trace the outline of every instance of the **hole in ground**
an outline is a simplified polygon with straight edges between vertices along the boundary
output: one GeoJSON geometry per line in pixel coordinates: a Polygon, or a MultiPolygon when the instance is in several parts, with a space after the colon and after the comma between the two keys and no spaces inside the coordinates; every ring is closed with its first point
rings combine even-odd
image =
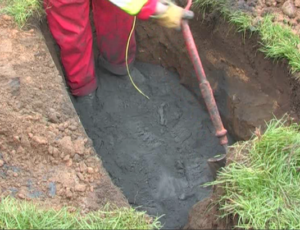
{"type": "MultiPolygon", "coordinates": [[[[93,141],[94,147],[101,158],[104,166],[110,175],[114,183],[121,189],[131,205],[145,211],[150,215],[158,216],[165,215],[160,219],[166,228],[181,228],[186,224],[189,210],[196,203],[209,195],[210,189],[201,187],[203,183],[213,180],[206,162],[208,158],[225,152],[215,136],[215,131],[204,104],[200,103],[190,91],[180,84],[178,75],[158,65],[136,62],[132,75],[134,82],[150,97],[150,101],[137,92],[127,76],[119,77],[97,68],[97,74],[99,78],[99,87],[96,100],[94,101],[93,110],[89,110],[86,104],[73,102],[79,116],[88,135],[93,141]]],[[[51,38],[48,33],[46,40],[51,38]]],[[[233,142],[229,135],[230,144],[233,142]]]]}
{"type": "MultiPolygon", "coordinates": [[[[84,104],[74,102],[75,107],[85,128],[113,181],[123,192],[131,205],[147,211],[151,215],[166,215],[161,219],[166,228],[180,228],[185,225],[190,208],[196,203],[209,195],[210,189],[200,187],[205,182],[212,180],[206,160],[219,153],[224,153],[214,134],[214,129],[207,113],[194,76],[181,33],[164,29],[150,23],[138,23],[137,36],[139,42],[138,59],[144,62],[137,62],[132,73],[135,82],[151,99],[146,99],[135,90],[128,77],[117,77],[97,68],[100,84],[93,110],[88,110],[84,104]],[[177,71],[180,75],[165,69],[161,65],[177,71]]],[[[231,34],[224,36],[230,28],[225,22],[216,20],[215,24],[191,22],[192,29],[205,69],[212,86],[225,125],[236,140],[248,139],[255,127],[263,125],[265,120],[269,120],[274,114],[278,116],[291,111],[294,104],[289,86],[290,80],[286,66],[274,66],[269,60],[265,60],[262,54],[250,53],[257,42],[255,38],[245,45],[240,36],[231,34]]],[[[43,30],[54,59],[60,69],[59,63],[50,33],[44,23],[43,30]]],[[[230,145],[235,141],[230,136],[230,145]]]]}
{"type": "Polygon", "coordinates": [[[187,220],[188,212],[194,204],[209,195],[210,190],[200,186],[204,183],[212,180],[206,160],[213,156],[223,152],[223,148],[218,144],[218,140],[214,135],[214,129],[205,109],[186,88],[179,84],[179,79],[177,75],[159,66],[143,63],[136,63],[135,68],[132,72],[133,79],[150,98],[150,101],[136,91],[127,77],[118,77],[99,71],[100,85],[93,111],[87,110],[84,104],[74,103],[78,113],[88,134],[93,141],[95,149],[99,153],[105,167],[115,184],[122,190],[132,206],[141,206],[141,210],[145,210],[151,215],[166,215],[161,219],[166,228],[182,228],[187,220]]]}

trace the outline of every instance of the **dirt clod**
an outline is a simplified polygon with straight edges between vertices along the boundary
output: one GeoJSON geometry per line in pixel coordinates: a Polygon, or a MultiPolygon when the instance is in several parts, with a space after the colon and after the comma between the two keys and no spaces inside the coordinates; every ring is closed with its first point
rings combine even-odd
{"type": "Polygon", "coordinates": [[[58,149],[58,148],[53,147],[53,156],[54,158],[58,158],[60,153],[58,149]]]}
{"type": "Polygon", "coordinates": [[[69,159],[66,164],[69,168],[70,167],[73,165],[73,160],[71,159],[69,159]]]}
{"type": "Polygon", "coordinates": [[[78,178],[83,181],[84,181],[84,177],[81,173],[77,173],[78,178]]]}
{"type": "Polygon", "coordinates": [[[285,2],[282,6],[282,11],[283,13],[291,18],[295,18],[296,16],[296,9],[293,3],[294,2],[292,2],[289,0],[285,2]]]}
{"type": "Polygon", "coordinates": [[[62,151],[66,154],[70,154],[68,155],[73,156],[75,155],[75,152],[73,144],[70,136],[66,136],[62,138],[59,142],[61,146],[62,151]]]}
{"type": "Polygon", "coordinates": [[[69,128],[71,131],[75,131],[77,128],[77,126],[75,125],[70,125],[69,128]]]}
{"type": "Polygon", "coordinates": [[[46,138],[45,137],[37,136],[33,136],[32,139],[37,143],[41,145],[46,145],[48,142],[46,138]]]}
{"type": "Polygon", "coordinates": [[[3,15],[2,18],[6,21],[12,21],[13,18],[11,16],[7,15],[3,15]]]}
{"type": "Polygon", "coordinates": [[[59,121],[60,116],[59,113],[52,108],[49,109],[48,117],[49,121],[53,123],[59,123],[60,119],[59,121]]]}
{"type": "Polygon", "coordinates": [[[72,198],[73,194],[71,190],[69,189],[71,188],[67,188],[65,192],[66,197],[68,198],[72,198]]]}
{"type": "Polygon", "coordinates": [[[84,139],[78,139],[74,141],[74,144],[75,152],[80,155],[83,155],[85,150],[85,144],[84,139]]]}
{"type": "Polygon", "coordinates": [[[26,197],[23,193],[19,193],[18,196],[18,198],[22,199],[26,199],[26,197]]]}
{"type": "Polygon", "coordinates": [[[83,192],[86,191],[86,185],[84,184],[76,184],[75,187],[75,191],[79,192],[83,192]]]}
{"type": "Polygon", "coordinates": [[[274,0],[266,0],[265,2],[267,6],[272,6],[276,5],[276,1],[274,0]]]}
{"type": "Polygon", "coordinates": [[[85,172],[87,169],[87,167],[85,163],[84,162],[80,162],[79,166],[80,170],[81,173],[85,172]]]}
{"type": "Polygon", "coordinates": [[[76,162],[80,161],[81,157],[80,158],[79,154],[75,154],[73,158],[74,161],[76,162]]]}
{"type": "Polygon", "coordinates": [[[25,149],[23,147],[19,146],[19,148],[17,150],[17,154],[21,155],[25,154],[25,149]]]}
{"type": "Polygon", "coordinates": [[[92,167],[88,167],[87,170],[87,171],[89,174],[93,174],[94,173],[94,169],[92,167]]]}
{"type": "Polygon", "coordinates": [[[300,0],[295,0],[294,2],[296,7],[299,8],[300,8],[300,0]]]}
{"type": "Polygon", "coordinates": [[[49,146],[48,151],[49,154],[52,155],[53,155],[54,148],[51,146],[49,146]]]}
{"type": "Polygon", "coordinates": [[[63,161],[67,162],[68,160],[69,162],[70,156],[71,155],[66,155],[63,159],[63,161]]]}

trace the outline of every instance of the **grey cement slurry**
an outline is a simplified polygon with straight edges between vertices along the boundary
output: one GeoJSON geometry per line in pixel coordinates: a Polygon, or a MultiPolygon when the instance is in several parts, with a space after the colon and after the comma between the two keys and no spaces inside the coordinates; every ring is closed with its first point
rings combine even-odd
{"type": "Polygon", "coordinates": [[[83,104],[74,103],[76,109],[89,137],[93,140],[94,146],[101,158],[104,166],[114,182],[123,192],[131,205],[146,211],[150,215],[160,216],[165,215],[161,219],[165,229],[170,228],[182,228],[187,220],[189,210],[196,203],[209,195],[210,190],[200,186],[212,179],[206,160],[211,157],[224,152],[214,134],[214,128],[206,111],[204,104],[200,104],[190,92],[179,83],[179,79],[177,75],[166,70],[162,67],[143,63],[136,63],[132,75],[135,83],[150,97],[149,101],[135,90],[127,76],[121,77],[113,76],[98,70],[99,86],[93,109],[89,109],[83,104]]]}

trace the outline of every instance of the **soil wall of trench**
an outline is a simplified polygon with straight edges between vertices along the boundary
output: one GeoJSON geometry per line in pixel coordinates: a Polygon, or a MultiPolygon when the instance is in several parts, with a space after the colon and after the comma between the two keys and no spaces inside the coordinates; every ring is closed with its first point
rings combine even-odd
{"type": "MultiPolygon", "coordinates": [[[[250,38],[243,39],[243,34],[236,32],[235,28],[216,15],[207,17],[204,21],[200,12],[189,24],[195,40],[207,77],[210,82],[225,126],[232,135],[238,140],[245,140],[250,138],[256,127],[264,127],[266,121],[270,120],[273,116],[280,117],[286,112],[298,120],[299,108],[299,100],[297,96],[299,93],[299,84],[291,75],[287,66],[286,61],[275,62],[266,58],[262,53],[258,51],[259,47],[258,38],[254,36],[250,38]]],[[[136,33],[139,46],[138,49],[138,60],[158,64],[175,71],[179,73],[181,83],[189,89],[201,103],[203,103],[198,84],[184,41],[182,32],[173,30],[167,30],[158,26],[153,21],[152,23],[140,21],[137,26],[136,33]]]]}

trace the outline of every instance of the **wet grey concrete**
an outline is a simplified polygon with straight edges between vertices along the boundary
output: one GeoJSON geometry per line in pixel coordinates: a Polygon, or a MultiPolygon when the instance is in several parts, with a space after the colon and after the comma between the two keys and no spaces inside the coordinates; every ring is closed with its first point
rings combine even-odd
{"type": "Polygon", "coordinates": [[[187,220],[189,210],[194,204],[209,195],[210,190],[200,186],[212,179],[206,160],[210,157],[223,152],[223,150],[214,134],[214,129],[204,106],[199,103],[191,93],[179,84],[178,75],[167,71],[161,67],[137,62],[136,67],[132,73],[135,82],[151,99],[146,99],[135,90],[128,77],[116,77],[98,70],[99,80],[99,87],[93,110],[88,109],[85,105],[74,102],[75,107],[89,136],[93,140],[95,148],[116,185],[121,188],[131,205],[147,211],[151,215],[159,216],[164,215],[161,220],[165,228],[182,228],[187,220]]]}

